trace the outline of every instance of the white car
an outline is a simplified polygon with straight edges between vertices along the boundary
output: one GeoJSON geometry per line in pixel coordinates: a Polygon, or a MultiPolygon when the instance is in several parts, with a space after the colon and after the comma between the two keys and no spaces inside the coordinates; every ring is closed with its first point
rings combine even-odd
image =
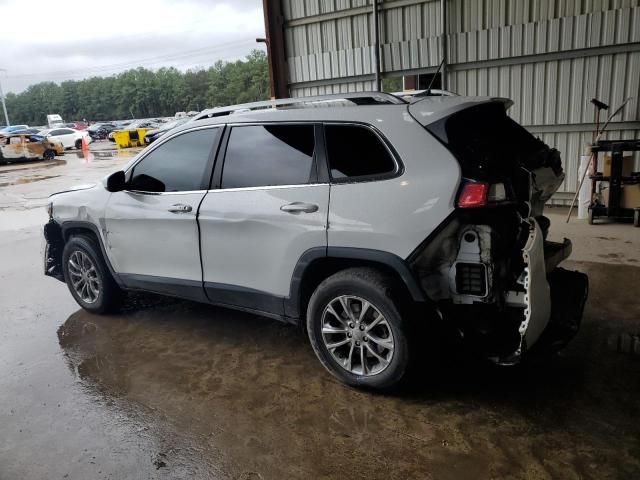
{"type": "Polygon", "coordinates": [[[87,145],[91,143],[92,139],[87,131],[81,131],[65,127],[61,127],[42,131],[38,134],[48,139],[59,141],[65,149],[69,149],[73,148],[80,149],[82,148],[82,139],[84,139],[87,145]]]}
{"type": "Polygon", "coordinates": [[[99,183],[52,195],[48,208],[50,220],[45,227],[45,274],[66,282],[78,305],[91,312],[104,313],[117,308],[126,291],[145,290],[256,313],[305,327],[318,360],[337,378],[352,386],[386,389],[401,381],[413,356],[425,353],[436,324],[451,330],[475,352],[499,365],[511,365],[536,352],[554,352],[566,344],[578,331],[588,291],[587,275],[557,267],[571,253],[571,242],[546,241],[551,221],[542,214],[545,203],[565,180],[560,155],[507,116],[510,100],[490,97],[426,96],[410,103],[391,94],[359,92],[345,95],[285,99],[206,110],[152,144],[122,169],[99,183]]]}

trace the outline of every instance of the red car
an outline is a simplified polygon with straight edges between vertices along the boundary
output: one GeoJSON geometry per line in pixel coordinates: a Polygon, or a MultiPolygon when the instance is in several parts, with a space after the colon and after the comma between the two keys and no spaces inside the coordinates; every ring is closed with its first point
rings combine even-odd
{"type": "Polygon", "coordinates": [[[67,123],[63,124],[64,127],[71,128],[77,130],[87,130],[88,128],[88,124],[84,122],[69,122],[71,123],[67,123]]]}

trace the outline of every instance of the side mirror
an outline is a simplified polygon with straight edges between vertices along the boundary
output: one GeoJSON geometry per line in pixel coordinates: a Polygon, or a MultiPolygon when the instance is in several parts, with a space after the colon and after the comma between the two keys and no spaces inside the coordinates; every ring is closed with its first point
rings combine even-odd
{"type": "Polygon", "coordinates": [[[163,182],[151,176],[144,174],[135,175],[135,179],[131,188],[133,190],[156,193],[165,192],[166,188],[163,182]]]}
{"type": "Polygon", "coordinates": [[[125,175],[124,171],[117,171],[110,175],[107,179],[106,187],[107,191],[112,192],[112,193],[121,191],[125,189],[126,182],[125,175]]]}

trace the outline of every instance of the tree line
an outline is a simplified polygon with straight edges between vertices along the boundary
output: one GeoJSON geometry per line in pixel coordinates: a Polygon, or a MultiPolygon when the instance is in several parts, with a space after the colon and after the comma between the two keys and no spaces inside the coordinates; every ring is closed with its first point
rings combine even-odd
{"type": "Polygon", "coordinates": [[[268,59],[263,51],[254,50],[245,59],[232,62],[219,61],[207,69],[195,69],[182,72],[174,67],[151,70],[141,67],[106,77],[94,77],[78,81],[44,82],[29,86],[26,90],[18,94],[10,93],[6,95],[6,104],[12,124],[46,125],[46,114],[58,113],[67,121],[87,119],[93,121],[172,116],[179,111],[201,110],[218,106],[269,99],[268,59]]]}

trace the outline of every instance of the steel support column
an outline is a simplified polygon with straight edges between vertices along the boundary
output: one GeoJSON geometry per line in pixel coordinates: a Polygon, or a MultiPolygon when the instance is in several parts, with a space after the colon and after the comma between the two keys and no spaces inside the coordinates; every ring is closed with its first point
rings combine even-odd
{"type": "Polygon", "coordinates": [[[381,80],[381,72],[380,49],[380,32],[379,17],[378,0],[373,0],[373,13],[374,35],[374,63],[375,87],[376,91],[382,91],[381,80]]]}
{"type": "Polygon", "coordinates": [[[284,35],[284,18],[282,12],[281,0],[263,0],[263,5],[267,51],[268,59],[271,94],[271,98],[289,98],[287,65],[286,58],[284,35]]]}
{"type": "Polygon", "coordinates": [[[441,43],[442,55],[441,60],[442,64],[441,71],[441,89],[446,91],[447,87],[447,38],[448,31],[447,24],[447,0],[441,0],[441,43]]]}

